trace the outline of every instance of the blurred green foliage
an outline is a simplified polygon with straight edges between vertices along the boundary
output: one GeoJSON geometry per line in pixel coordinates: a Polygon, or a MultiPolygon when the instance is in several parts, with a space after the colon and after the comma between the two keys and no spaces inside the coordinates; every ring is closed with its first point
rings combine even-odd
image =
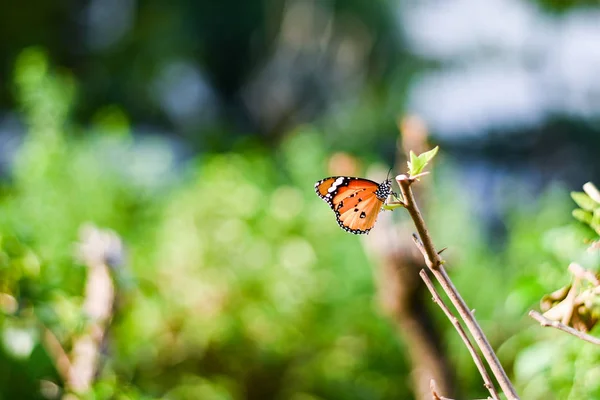
{"type": "MultiPolygon", "coordinates": [[[[339,230],[329,211],[313,193],[313,182],[324,175],[326,155],[321,136],[307,126],[289,134],[275,152],[245,143],[240,151],[203,156],[177,170],[167,150],[135,146],[126,117],[117,107],[100,109],[89,127],[72,126],[68,115],[77,87],[71,78],[49,66],[43,51],[30,48],[19,57],[15,71],[15,88],[29,130],[16,157],[11,177],[2,184],[0,205],[0,399],[53,397],[57,393],[43,389],[48,381],[63,386],[41,341],[43,329],[51,329],[68,352],[72,337],[86,325],[81,309],[86,270],[73,256],[78,229],[87,221],[116,230],[128,246],[128,260],[114,271],[118,297],[96,383],[86,398],[151,399],[411,399],[410,369],[397,333],[376,308],[371,267],[357,237],[339,230]]],[[[525,399],[582,399],[600,397],[598,354],[587,350],[589,345],[555,331],[541,328],[524,317],[543,295],[566,283],[568,263],[581,254],[587,232],[571,222],[569,197],[563,189],[552,190],[535,202],[516,194],[512,200],[507,242],[501,249],[490,248],[470,208],[469,195],[455,178],[452,163],[440,156],[431,175],[435,183],[426,217],[438,246],[446,247],[451,276],[482,324],[525,399]]],[[[466,350],[440,311],[430,305],[444,330],[448,354],[455,365],[463,398],[480,397],[486,393],[466,350]]],[[[583,262],[598,264],[593,256],[583,262]]],[[[507,193],[521,193],[513,187],[507,193]]]]}
{"type": "Polygon", "coordinates": [[[573,215],[575,218],[588,225],[600,236],[600,193],[596,187],[591,183],[584,184],[584,192],[572,192],[571,196],[580,208],[573,210],[573,215]]]}
{"type": "Polygon", "coordinates": [[[122,271],[116,271],[120,297],[110,332],[106,356],[94,390],[98,398],[237,398],[398,398],[408,393],[408,369],[392,327],[378,316],[372,301],[373,287],[367,261],[354,237],[342,235],[312,190],[314,177],[321,175],[324,156],[317,135],[304,131],[292,135],[275,156],[257,148],[235,153],[208,156],[188,166],[179,179],[143,186],[131,165],[135,155],[124,161],[111,160],[111,153],[126,156],[131,144],[124,117],[115,110],[102,110],[96,124],[83,132],[68,123],[69,103],[75,89],[67,77],[52,70],[41,51],[32,48],[19,57],[15,79],[29,130],[17,157],[11,180],[4,185],[0,221],[4,261],[0,277],[2,294],[18,303],[17,309],[7,308],[1,321],[5,349],[0,364],[7,371],[0,392],[4,398],[40,398],[40,378],[60,382],[40,343],[41,325],[52,330],[68,351],[70,338],[82,327],[81,303],[86,270],[73,259],[78,228],[87,221],[116,230],[128,244],[129,259],[122,271]],[[20,344],[27,337],[29,348],[20,344]]]}
{"type": "MultiPolygon", "coordinates": [[[[600,351],[592,345],[557,330],[534,326],[516,335],[514,340],[526,345],[517,356],[515,367],[515,375],[523,387],[522,394],[523,398],[540,399],[594,399],[600,397],[599,363],[600,359],[600,351]]],[[[551,257],[544,263],[538,263],[529,279],[541,288],[545,295],[571,283],[571,277],[566,268],[571,262],[575,262],[592,271],[597,271],[600,266],[598,251],[588,249],[590,240],[597,240],[597,234],[585,225],[572,222],[561,226],[557,223],[554,227],[549,227],[541,235],[541,252],[551,257]]],[[[590,203],[579,193],[572,193],[573,199],[581,208],[590,203]]],[[[555,211],[549,207],[544,215],[550,219],[550,214],[555,211]]],[[[530,282],[520,282],[523,288],[532,287],[530,282]]],[[[591,333],[598,335],[597,326],[591,333]]],[[[572,213],[577,218],[577,209],[572,213]]],[[[565,215],[567,210],[562,210],[565,215]]]]}
{"type": "MultiPolygon", "coordinates": [[[[329,106],[338,106],[339,97],[345,97],[346,120],[362,110],[362,115],[346,127],[338,128],[335,120],[329,122],[329,129],[337,131],[331,139],[360,151],[366,136],[357,134],[351,142],[341,137],[359,122],[362,130],[383,137],[382,108],[387,108],[385,116],[393,119],[404,96],[406,73],[396,73],[396,69],[410,70],[399,62],[409,56],[402,54],[401,42],[395,19],[398,10],[388,1],[337,0],[326,2],[302,2],[311,10],[310,14],[290,16],[286,14],[297,2],[265,0],[179,1],[170,2],[151,0],[110,2],[61,0],[50,2],[42,0],[25,0],[18,4],[0,3],[0,108],[4,110],[14,107],[18,102],[2,83],[9,82],[12,62],[23,49],[29,46],[43,46],[55,62],[73,72],[79,83],[77,100],[72,106],[72,120],[85,123],[106,103],[121,105],[135,121],[143,121],[167,133],[176,132],[177,137],[185,136],[188,145],[197,149],[229,149],[234,140],[251,133],[269,144],[276,144],[288,128],[298,122],[324,117],[329,106]],[[293,36],[314,35],[321,44],[314,49],[304,49],[290,60],[291,64],[278,67],[292,86],[285,86],[294,99],[294,104],[284,110],[271,106],[269,112],[277,117],[277,127],[262,126],[261,117],[249,112],[243,98],[247,86],[283,52],[288,53],[290,49],[281,45],[284,26],[292,16],[297,27],[293,36]],[[184,123],[166,108],[163,87],[167,87],[180,98],[193,99],[194,95],[182,89],[190,86],[190,75],[173,66],[185,66],[184,70],[201,80],[201,97],[206,97],[196,115],[210,115],[206,118],[187,118],[184,123]],[[354,41],[367,48],[367,58],[361,68],[359,81],[345,78],[335,60],[338,53],[354,41]],[[349,95],[347,91],[332,90],[332,79],[343,79],[343,89],[352,88],[365,78],[364,96],[349,95]]],[[[385,126],[389,138],[396,133],[392,123],[385,126]]],[[[282,78],[272,74],[268,79],[276,82],[282,78]]]]}

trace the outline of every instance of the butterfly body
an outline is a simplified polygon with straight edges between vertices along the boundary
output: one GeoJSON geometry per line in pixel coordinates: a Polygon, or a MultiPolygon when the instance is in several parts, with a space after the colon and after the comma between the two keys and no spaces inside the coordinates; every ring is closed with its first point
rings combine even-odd
{"type": "Polygon", "coordinates": [[[380,184],[370,180],[362,178],[338,176],[323,179],[315,183],[315,190],[318,196],[327,202],[335,213],[336,219],[340,227],[348,232],[355,234],[366,234],[371,230],[375,223],[378,215],[381,209],[388,197],[392,192],[390,178],[380,184]]]}

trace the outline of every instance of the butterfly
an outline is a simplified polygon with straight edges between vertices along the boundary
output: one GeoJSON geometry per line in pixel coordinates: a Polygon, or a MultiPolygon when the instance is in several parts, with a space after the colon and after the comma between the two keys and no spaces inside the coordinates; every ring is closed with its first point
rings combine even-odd
{"type": "Polygon", "coordinates": [[[367,234],[375,224],[377,217],[388,197],[392,193],[391,184],[391,179],[387,179],[380,184],[370,180],[362,178],[342,176],[335,176],[319,180],[315,185],[315,190],[318,196],[328,203],[335,213],[337,222],[342,229],[354,234],[367,234]]]}

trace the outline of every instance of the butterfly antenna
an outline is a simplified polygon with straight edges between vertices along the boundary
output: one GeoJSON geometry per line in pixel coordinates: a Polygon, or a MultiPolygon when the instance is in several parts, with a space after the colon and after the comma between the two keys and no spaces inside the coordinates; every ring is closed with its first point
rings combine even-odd
{"type": "Polygon", "coordinates": [[[394,167],[390,168],[387,175],[386,180],[390,180],[390,178],[389,178],[391,173],[393,169],[393,168],[394,167]]]}

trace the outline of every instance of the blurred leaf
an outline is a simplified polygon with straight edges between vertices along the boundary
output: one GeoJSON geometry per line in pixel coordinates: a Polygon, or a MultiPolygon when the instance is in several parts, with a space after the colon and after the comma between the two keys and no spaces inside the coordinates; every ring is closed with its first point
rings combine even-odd
{"type": "Polygon", "coordinates": [[[586,193],[582,192],[571,192],[572,199],[576,202],[578,206],[587,211],[593,211],[600,207],[600,205],[590,198],[586,193]]]}
{"type": "Polygon", "coordinates": [[[9,354],[18,359],[25,359],[31,354],[37,342],[37,332],[31,327],[21,327],[15,320],[15,323],[5,326],[2,332],[2,339],[4,347],[9,354]]]}
{"type": "Polygon", "coordinates": [[[600,192],[595,185],[591,182],[587,182],[587,183],[583,185],[584,192],[593,200],[600,205],[600,192]]]}
{"type": "Polygon", "coordinates": [[[584,209],[576,209],[572,211],[572,213],[573,217],[582,222],[588,224],[588,225],[592,223],[593,216],[591,212],[583,210],[584,209]]]}
{"type": "Polygon", "coordinates": [[[531,346],[520,353],[515,362],[515,374],[518,376],[519,380],[527,381],[550,367],[558,350],[555,343],[551,341],[543,341],[531,346]]]}
{"type": "MultiPolygon", "coordinates": [[[[0,307],[11,315],[0,315],[0,334],[26,357],[16,360],[8,350],[0,353],[0,398],[31,398],[37,396],[40,378],[61,384],[49,358],[37,343],[37,328],[33,329],[34,347],[13,330],[46,325],[69,350],[73,337],[85,329],[86,318],[81,313],[87,270],[74,261],[73,246],[80,226],[88,221],[118,231],[130,253],[114,278],[118,295],[108,345],[104,348],[93,395],[102,398],[326,399],[335,400],[411,398],[408,376],[411,370],[393,325],[376,311],[376,290],[369,259],[355,237],[342,233],[331,217],[331,212],[313,193],[312,184],[325,170],[328,156],[322,133],[305,126],[284,139],[275,150],[242,142],[237,152],[205,153],[183,166],[164,141],[142,142],[131,135],[129,117],[118,107],[108,106],[95,113],[91,127],[75,133],[69,117],[75,86],[69,77],[52,68],[42,50],[30,49],[20,58],[14,76],[28,132],[0,201],[0,300],[0,307]]],[[[470,204],[455,188],[455,171],[444,164],[430,206],[432,230],[460,266],[452,271],[457,286],[477,311],[498,345],[517,337],[506,361],[514,362],[524,388],[534,382],[541,393],[566,393],[573,387],[571,363],[580,348],[558,348],[550,355],[528,348],[543,339],[549,330],[527,330],[521,317],[546,292],[566,284],[567,273],[561,263],[581,251],[583,235],[571,226],[560,228],[572,207],[565,191],[550,192],[531,208],[510,207],[505,241],[485,237],[486,229],[470,204]]],[[[473,394],[482,389],[480,379],[455,332],[449,330],[443,340],[449,345],[464,393],[473,394]]],[[[437,147],[420,155],[410,152],[410,175],[419,175],[438,152],[437,147]]],[[[592,224],[597,218],[582,207],[578,211],[592,224]]]]}

